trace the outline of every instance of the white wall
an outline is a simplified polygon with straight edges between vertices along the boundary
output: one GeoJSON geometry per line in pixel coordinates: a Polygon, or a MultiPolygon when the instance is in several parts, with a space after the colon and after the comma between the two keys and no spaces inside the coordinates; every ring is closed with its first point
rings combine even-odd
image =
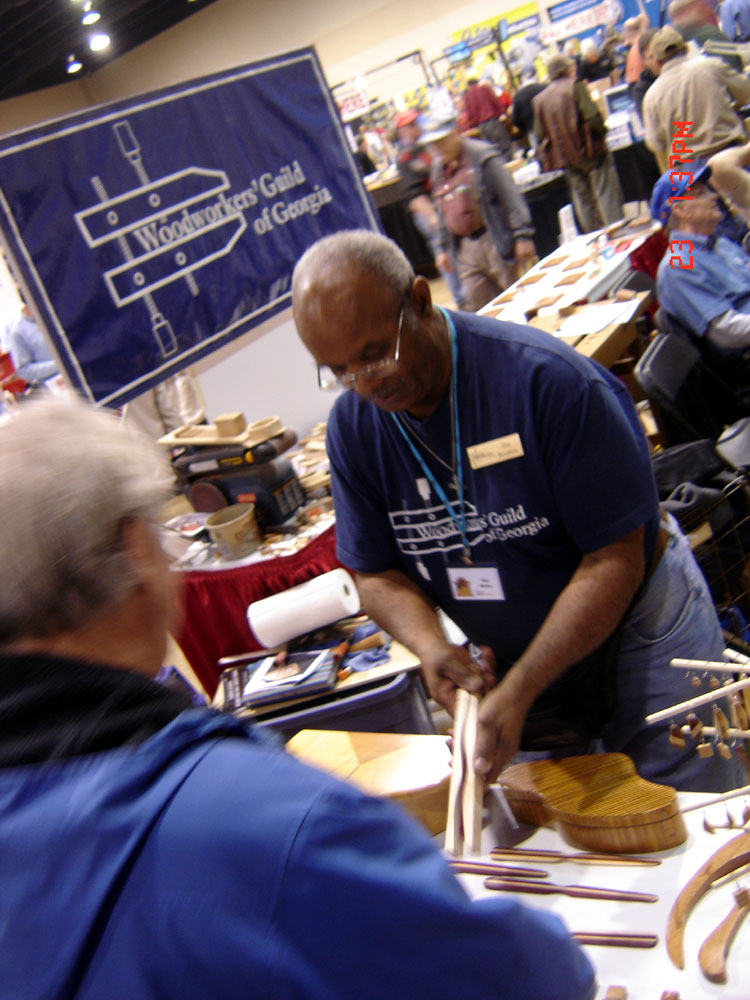
{"type": "MultiPolygon", "coordinates": [[[[462,4],[446,0],[356,0],[328,0],[314,4],[306,0],[219,0],[146,43],[114,60],[87,79],[0,103],[0,132],[12,131],[95,104],[124,98],[298,47],[314,44],[331,86],[413,50],[422,49],[427,60],[436,58],[451,40],[451,33],[517,6],[519,0],[477,1],[462,4]]],[[[241,409],[250,421],[276,414],[302,437],[312,425],[326,419],[332,402],[332,395],[319,391],[312,361],[297,339],[289,312],[281,320],[255,331],[195,366],[210,416],[241,409]]]]}

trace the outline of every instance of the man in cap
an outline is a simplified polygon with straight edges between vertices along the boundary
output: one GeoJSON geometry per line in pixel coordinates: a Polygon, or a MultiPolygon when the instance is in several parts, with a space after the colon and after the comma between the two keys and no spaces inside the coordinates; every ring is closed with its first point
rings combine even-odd
{"type": "Polygon", "coordinates": [[[509,159],[511,154],[511,140],[505,119],[511,103],[510,97],[504,90],[499,97],[490,84],[471,77],[467,82],[467,89],[464,95],[464,111],[469,128],[477,128],[481,139],[497,146],[505,160],[509,159]]]}
{"type": "Polygon", "coordinates": [[[533,99],[538,158],[546,170],[564,170],[579,224],[583,232],[592,232],[623,218],[622,191],[612,157],[606,146],[604,122],[584,83],[576,78],[575,62],[565,56],[552,56],[547,63],[549,82],[545,90],[533,99]]]}
{"type": "MultiPolygon", "coordinates": [[[[668,14],[670,22],[686,42],[693,42],[701,49],[707,41],[729,42],[733,40],[720,29],[717,22],[716,5],[703,0],[671,0],[668,6],[668,14]]],[[[731,68],[738,72],[743,72],[743,61],[738,55],[726,53],[719,57],[731,68]]]]}
{"type": "Polygon", "coordinates": [[[327,450],[330,457],[339,560],[355,572],[360,599],[370,615],[418,656],[432,695],[452,711],[456,686],[487,693],[479,710],[476,770],[492,779],[519,749],[589,753],[600,735],[606,748],[630,754],[642,776],[684,789],[735,788],[742,770],[736,761],[697,758],[693,746],[677,752],[667,741],[669,725],[646,726],[645,716],[695,695],[687,677],[669,666],[672,656],[720,656],[724,643],[706,583],[673,519],[660,519],[649,451],[634,405],[621,381],[556,338],[530,327],[433,308],[428,282],[414,273],[398,246],[373,231],[346,231],[320,240],[297,262],[292,287],[294,319],[301,338],[317,363],[320,387],[352,389],[338,396],[328,422],[327,450]],[[479,664],[446,637],[435,611],[439,606],[482,651],[479,664]]]}
{"type": "Polygon", "coordinates": [[[167,631],[177,624],[179,574],[172,572],[160,543],[160,516],[170,482],[165,455],[106,412],[69,401],[30,402],[0,425],[0,510],[0,860],[2,940],[0,974],[3,1000],[154,1000],[305,997],[309,1000],[431,1000],[435,997],[590,1000],[596,991],[592,966],[557,918],[504,897],[471,901],[428,836],[400,809],[293,759],[267,732],[229,714],[198,708],[153,680],[164,657],[167,631]]]}
{"type": "Polygon", "coordinates": [[[447,119],[437,116],[427,122],[420,141],[432,147],[436,154],[431,176],[432,198],[438,209],[440,222],[440,253],[436,261],[440,267],[454,266],[458,273],[469,310],[479,309],[515,281],[517,261],[535,259],[534,229],[527,204],[509,172],[497,147],[483,141],[464,137],[459,132],[454,118],[447,119]]]}
{"type": "Polygon", "coordinates": [[[745,396],[750,397],[750,257],[735,242],[715,234],[722,217],[718,194],[709,186],[710,168],[677,165],[659,179],[654,189],[651,204],[651,214],[667,228],[670,243],[657,271],[657,293],[661,308],[687,328],[702,345],[705,354],[745,396]]]}
{"type": "Polygon", "coordinates": [[[401,180],[402,193],[407,202],[417,228],[431,249],[441,274],[447,285],[457,307],[462,308],[465,303],[465,297],[457,272],[450,259],[441,255],[440,223],[436,209],[430,196],[433,159],[427,147],[420,143],[421,129],[419,123],[419,113],[414,107],[397,113],[392,123],[397,142],[397,164],[401,180]]]}
{"type": "Polygon", "coordinates": [[[674,165],[676,153],[684,153],[683,160],[704,160],[718,150],[748,141],[743,123],[733,106],[750,102],[750,79],[732,69],[720,59],[702,56],[689,57],[685,40],[675,28],[667,26],[658,31],[651,40],[650,52],[660,71],[657,79],[647,92],[642,106],[646,145],[652,150],[662,171],[674,165]],[[673,148],[677,138],[678,149],[673,148]],[[681,141],[689,137],[691,142],[681,141]]]}

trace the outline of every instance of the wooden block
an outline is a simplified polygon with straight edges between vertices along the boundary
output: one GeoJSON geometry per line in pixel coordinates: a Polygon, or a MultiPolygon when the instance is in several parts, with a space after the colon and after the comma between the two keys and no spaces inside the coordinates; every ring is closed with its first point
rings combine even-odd
{"type": "Polygon", "coordinates": [[[618,301],[629,301],[633,299],[636,295],[635,291],[631,289],[619,289],[615,294],[614,298],[618,301]]]}
{"type": "Polygon", "coordinates": [[[519,280],[517,284],[523,287],[533,284],[541,280],[544,276],[543,274],[538,273],[527,276],[519,280]]]}
{"type": "Polygon", "coordinates": [[[589,257],[585,257],[569,262],[563,269],[564,271],[568,271],[575,270],[581,267],[583,267],[589,263],[589,257]]]}
{"type": "Polygon", "coordinates": [[[544,269],[552,268],[564,263],[567,259],[567,255],[560,256],[556,256],[549,259],[541,264],[540,267],[544,269]]]}
{"type": "Polygon", "coordinates": [[[218,432],[222,436],[237,435],[242,433],[247,427],[247,422],[245,416],[240,412],[233,412],[235,413],[220,414],[213,420],[218,432]]]}
{"type": "Polygon", "coordinates": [[[555,287],[557,287],[574,284],[586,275],[584,271],[578,271],[564,277],[555,284],[555,287]]]}
{"type": "Polygon", "coordinates": [[[623,986],[616,985],[614,986],[609,986],[605,995],[605,1000],[627,1000],[627,989],[623,986]]]}

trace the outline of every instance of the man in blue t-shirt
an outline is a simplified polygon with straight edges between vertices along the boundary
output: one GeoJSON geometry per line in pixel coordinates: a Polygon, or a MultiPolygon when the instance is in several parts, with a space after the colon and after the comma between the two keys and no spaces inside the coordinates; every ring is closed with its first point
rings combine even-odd
{"type": "Polygon", "coordinates": [[[736,243],[717,233],[723,218],[718,195],[709,184],[712,172],[709,166],[684,163],[664,173],[654,187],[651,204],[652,216],[666,226],[670,243],[657,271],[657,291],[661,308],[680,322],[694,337],[707,359],[715,364],[727,380],[744,396],[750,393],[750,256],[736,243]]]}
{"type": "Polygon", "coordinates": [[[342,232],[317,242],[298,263],[293,280],[293,310],[299,334],[318,364],[320,385],[354,389],[338,397],[329,421],[328,439],[340,561],[354,571],[363,607],[383,627],[419,656],[431,694],[451,710],[457,685],[485,695],[480,711],[476,769],[492,779],[520,748],[579,752],[603,735],[605,748],[629,753],[641,774],[683,788],[727,788],[737,783],[734,762],[698,760],[689,745],[682,753],[669,746],[664,727],[644,725],[645,715],[695,695],[687,680],[668,666],[672,656],[717,657],[724,645],[704,580],[674,522],[661,522],[647,444],[625,387],[607,371],[541,331],[433,308],[427,281],[415,276],[399,248],[377,233],[342,232]],[[481,664],[473,663],[467,649],[447,641],[434,608],[442,608],[481,651],[481,664]]]}

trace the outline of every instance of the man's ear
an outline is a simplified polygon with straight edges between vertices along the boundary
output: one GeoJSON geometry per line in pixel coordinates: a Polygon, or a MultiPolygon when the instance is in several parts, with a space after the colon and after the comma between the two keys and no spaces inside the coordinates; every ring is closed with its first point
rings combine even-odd
{"type": "Polygon", "coordinates": [[[432,313],[432,303],[430,287],[428,281],[422,275],[417,275],[414,280],[412,286],[412,300],[415,310],[420,318],[429,318],[432,313]]]}
{"type": "Polygon", "coordinates": [[[123,522],[120,531],[121,546],[124,553],[137,578],[139,586],[145,585],[152,577],[152,573],[156,563],[156,551],[158,546],[152,527],[142,520],[138,519],[129,519],[123,522]]]}

